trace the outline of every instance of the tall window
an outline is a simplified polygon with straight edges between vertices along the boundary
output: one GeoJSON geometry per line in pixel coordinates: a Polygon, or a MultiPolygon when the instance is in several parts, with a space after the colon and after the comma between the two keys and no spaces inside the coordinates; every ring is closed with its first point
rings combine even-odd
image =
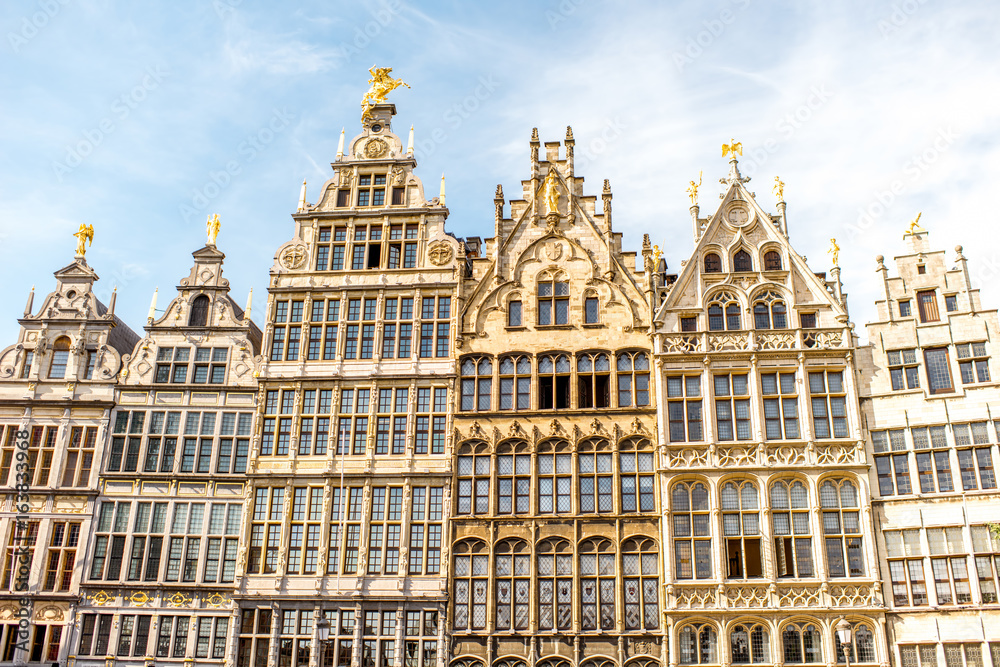
{"type": "Polygon", "coordinates": [[[463,445],[459,452],[457,468],[458,482],[457,505],[457,514],[471,514],[484,515],[489,513],[491,461],[487,444],[474,442],[463,445]]]}
{"type": "Polygon", "coordinates": [[[915,457],[921,493],[948,492],[953,491],[954,487],[951,469],[950,450],[945,426],[911,427],[911,435],[916,453],[915,457]]]}
{"type": "Polygon", "coordinates": [[[808,491],[800,480],[775,482],[771,487],[771,515],[775,544],[775,557],[776,573],[777,577],[808,578],[814,576],[809,512],[808,491]]]}
{"type": "Polygon", "coordinates": [[[848,428],[846,402],[846,391],[843,384],[843,371],[822,371],[809,373],[809,380],[814,432],[815,438],[848,438],[848,428]]]}
{"type": "Polygon", "coordinates": [[[658,567],[659,551],[655,541],[649,538],[637,537],[626,541],[622,548],[622,566],[624,593],[625,630],[654,629],[659,628],[658,597],[658,567]]]}
{"type": "MultiPolygon", "coordinates": [[[[268,659],[272,619],[272,610],[266,607],[241,609],[237,655],[237,667],[251,667],[251,665],[266,665],[268,659]]],[[[354,611],[349,611],[353,618],[354,611]]],[[[335,625],[331,630],[336,631],[335,625]]]]}
{"type": "Polygon", "coordinates": [[[703,482],[681,482],[674,486],[671,496],[675,560],[675,576],[679,579],[707,579],[712,577],[711,559],[712,555],[708,491],[703,482]]]}
{"type": "Polygon", "coordinates": [[[595,293],[589,293],[584,300],[584,324],[600,324],[600,314],[599,299],[595,293]]]}
{"type": "Polygon", "coordinates": [[[828,569],[830,577],[864,577],[864,569],[858,493],[854,484],[848,480],[832,480],[828,479],[820,485],[820,500],[828,569]]]}
{"type": "Polygon", "coordinates": [[[580,488],[580,513],[610,513],[614,511],[613,493],[614,489],[613,466],[613,455],[610,443],[603,439],[592,439],[579,443],[578,448],[578,477],[580,488]]]}
{"type": "Polygon", "coordinates": [[[97,434],[97,427],[86,427],[76,426],[71,429],[69,445],[66,452],[61,485],[65,487],[72,487],[89,486],[97,434]]]}
{"type": "Polygon", "coordinates": [[[266,574],[275,572],[278,558],[278,550],[280,543],[282,517],[284,498],[284,487],[262,487],[255,490],[248,559],[247,572],[266,574]]]}
{"type": "Polygon", "coordinates": [[[770,291],[756,297],[754,304],[754,328],[760,330],[775,329],[787,329],[787,311],[785,303],[778,294],[770,291]]]}
{"type": "Polygon", "coordinates": [[[882,454],[890,451],[898,453],[888,455],[874,456],[875,460],[880,496],[887,496],[908,494],[912,492],[908,457],[906,453],[905,430],[900,429],[885,431],[872,431],[873,448],[876,454],[882,454]]]}
{"type": "Polygon", "coordinates": [[[986,350],[985,342],[972,343],[955,345],[963,384],[990,382],[990,377],[988,364],[989,360],[986,350]]]}
{"type": "Polygon", "coordinates": [[[987,525],[971,526],[973,548],[982,602],[984,604],[994,604],[998,602],[998,585],[997,576],[1000,572],[1000,539],[993,538],[987,525]]]}
{"type": "Polygon", "coordinates": [[[569,288],[569,282],[561,275],[544,274],[539,278],[538,287],[538,324],[542,326],[568,324],[569,288]]]}
{"type": "Polygon", "coordinates": [[[700,387],[701,378],[697,376],[675,376],[667,378],[667,407],[668,425],[671,442],[696,442],[703,440],[702,413],[702,401],[700,387]]]}
{"type": "Polygon", "coordinates": [[[742,249],[733,254],[733,270],[737,272],[745,272],[753,270],[751,257],[748,251],[742,249]]]}
{"type": "Polygon", "coordinates": [[[930,394],[949,393],[954,391],[950,373],[950,363],[947,347],[924,349],[924,355],[929,386],[930,394]]]}
{"type": "Polygon", "coordinates": [[[919,529],[916,530],[884,531],[884,535],[893,596],[893,605],[897,607],[926,606],[928,602],[924,568],[924,562],[919,529]]]}
{"type": "Polygon", "coordinates": [[[782,259],[780,253],[772,250],[765,253],[764,258],[764,262],[765,270],[769,271],[782,269],[782,259]]]}
{"type": "Polygon", "coordinates": [[[643,352],[636,353],[620,353],[617,358],[618,398],[618,407],[644,407],[650,405],[649,390],[649,357],[643,352]]]}
{"type": "Polygon", "coordinates": [[[921,291],[917,293],[917,301],[921,322],[932,322],[939,321],[939,316],[936,298],[934,290],[929,290],[925,291],[921,291]]]}
{"type": "Polygon", "coordinates": [[[520,540],[506,540],[495,547],[496,630],[528,630],[530,590],[530,550],[527,544],[520,540]]]}
{"type": "Polygon", "coordinates": [[[714,627],[706,623],[686,624],[678,633],[679,662],[683,665],[700,665],[717,664],[717,637],[714,627]]]}
{"type": "Polygon", "coordinates": [[[476,359],[472,358],[467,358],[462,362],[461,369],[462,378],[461,383],[461,407],[463,411],[489,411],[490,407],[492,388],[492,377],[493,369],[491,360],[487,358],[476,359]]]}
{"type": "Polygon", "coordinates": [[[18,378],[24,379],[28,378],[34,358],[35,352],[32,350],[26,350],[20,373],[18,378]]]}
{"type": "Polygon", "coordinates": [[[396,358],[407,358],[411,357],[413,318],[413,297],[394,297],[385,299],[384,310],[384,324],[382,338],[382,357],[387,359],[396,358]]]}
{"type": "Polygon", "coordinates": [[[786,625],[782,633],[782,644],[785,664],[818,663],[822,661],[821,637],[816,625],[808,623],[793,623],[786,625]]]}
{"type": "Polygon", "coordinates": [[[761,373],[761,387],[763,398],[765,429],[765,435],[768,440],[799,439],[797,391],[794,371],[785,373],[761,373]]]}
{"type": "Polygon", "coordinates": [[[720,441],[745,440],[751,439],[750,416],[750,406],[748,384],[748,376],[743,374],[714,375],[717,436],[720,441]]]}
{"type": "Polygon", "coordinates": [[[974,422],[969,424],[953,424],[952,428],[955,439],[960,472],[963,484],[963,489],[969,491],[981,489],[996,489],[996,479],[986,422],[974,422]],[[972,445],[986,445],[981,447],[971,448],[972,445]]]}
{"type": "Polygon", "coordinates": [[[538,473],[538,513],[548,513],[567,514],[572,512],[572,457],[569,443],[561,440],[543,442],[539,445],[537,457],[538,473]]]}
{"type": "Polygon", "coordinates": [[[642,438],[631,438],[619,443],[619,466],[621,485],[622,513],[655,511],[654,472],[654,452],[650,442],[642,438]]]}
{"type": "Polygon", "coordinates": [[[538,364],[538,375],[539,409],[568,409],[570,405],[570,358],[566,355],[548,355],[540,358],[538,364]]]}
{"type": "Polygon", "coordinates": [[[615,576],[616,572],[614,547],[610,541],[601,539],[593,539],[584,542],[579,548],[581,601],[582,605],[582,621],[581,626],[584,631],[603,630],[614,630],[616,625],[615,612],[616,583],[615,576]]]}
{"type": "Polygon", "coordinates": [[[527,514],[530,510],[531,468],[531,458],[527,442],[520,440],[504,442],[497,449],[497,514],[527,514]]]}
{"type": "Polygon", "coordinates": [[[540,630],[568,630],[572,624],[573,571],[573,550],[568,542],[561,540],[544,540],[537,548],[538,598],[538,625],[540,630]]]}
{"type": "MultiPolygon", "coordinates": [[[[317,249],[316,270],[320,271],[333,270],[342,270],[344,266],[347,227],[334,227],[325,226],[319,228],[317,249]]],[[[343,204],[340,200],[340,195],[348,195],[350,191],[342,190],[338,192],[338,206],[347,206],[347,198],[343,197],[343,204]]]]}
{"type": "Polygon", "coordinates": [[[207,325],[208,321],[210,302],[209,297],[205,295],[199,295],[192,301],[188,325],[194,327],[203,327],[207,325]]]}
{"type": "Polygon", "coordinates": [[[281,609],[279,615],[278,664],[284,667],[308,667],[312,648],[311,638],[314,616],[314,610],[281,609]]]}
{"type": "Polygon", "coordinates": [[[606,408],[610,406],[610,394],[611,372],[609,355],[602,353],[582,354],[577,357],[578,401],[580,408],[606,408]]]}
{"type": "MultiPolygon", "coordinates": [[[[403,663],[404,667],[433,667],[437,665],[438,631],[439,613],[435,610],[426,609],[422,610],[406,610],[406,625],[404,629],[404,635],[406,639],[404,646],[403,663]]],[[[383,660],[383,664],[387,667],[392,664],[391,660],[383,660]]],[[[344,664],[351,665],[349,657],[344,664]]]]}
{"type": "Polygon", "coordinates": [[[507,325],[510,327],[518,327],[522,326],[523,318],[522,305],[522,301],[518,300],[512,300],[508,302],[508,310],[507,325]]]}
{"type": "Polygon", "coordinates": [[[748,481],[740,483],[730,481],[723,484],[720,493],[723,524],[723,533],[725,541],[728,567],[727,576],[731,578],[756,578],[762,576],[762,567],[758,492],[755,485],[748,481]]]}
{"type": "Polygon", "coordinates": [[[919,388],[919,367],[916,360],[915,348],[886,352],[892,387],[894,391],[919,388]]]}
{"type": "Polygon", "coordinates": [[[52,530],[47,554],[48,558],[44,581],[42,588],[46,591],[66,591],[70,589],[79,541],[81,522],[52,522],[52,530]]]}
{"type": "Polygon", "coordinates": [[[48,377],[51,379],[61,379],[65,378],[68,364],[70,349],[70,339],[64,336],[59,338],[54,342],[52,350],[52,356],[50,364],[48,377]]]}
{"type": "Polygon", "coordinates": [[[414,487],[409,530],[409,564],[408,573],[412,575],[428,574],[440,574],[440,564],[442,529],[442,511],[443,487],[414,487]]]}
{"type": "Polygon", "coordinates": [[[722,271],[721,260],[719,255],[715,253],[707,253],[704,257],[704,269],[706,273],[716,273],[722,271]]]}
{"type": "Polygon", "coordinates": [[[968,604],[972,602],[971,590],[969,581],[967,551],[964,543],[962,526],[940,528],[927,528],[926,532],[931,559],[931,569],[934,580],[937,605],[968,604]]]}
{"type": "Polygon", "coordinates": [[[499,376],[500,387],[499,410],[530,410],[531,382],[531,359],[527,356],[505,356],[500,359],[499,368],[499,376]]]}
{"type": "Polygon", "coordinates": [[[770,662],[769,637],[767,630],[761,625],[740,625],[734,626],[730,633],[731,664],[758,664],[770,662]]]}
{"type": "Polygon", "coordinates": [[[740,330],[740,306],[734,296],[726,292],[721,292],[714,296],[708,310],[710,331],[740,330]]]}
{"type": "Polygon", "coordinates": [[[445,296],[439,296],[435,307],[435,297],[423,297],[421,305],[420,346],[419,356],[423,358],[438,357],[447,357],[449,353],[449,337],[450,327],[451,297],[445,296]],[[436,315],[437,321],[433,321],[436,315]]]}

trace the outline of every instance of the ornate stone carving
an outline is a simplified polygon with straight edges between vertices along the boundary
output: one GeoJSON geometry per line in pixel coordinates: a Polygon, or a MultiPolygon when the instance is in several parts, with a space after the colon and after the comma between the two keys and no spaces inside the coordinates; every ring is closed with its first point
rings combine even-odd
{"type": "Polygon", "coordinates": [[[756,334],[756,341],[758,349],[765,350],[794,349],[796,346],[796,337],[794,333],[783,333],[761,332],[756,334]]]}
{"type": "Polygon", "coordinates": [[[702,609],[715,608],[717,605],[716,590],[714,587],[700,587],[696,588],[674,588],[676,607],[682,609],[702,609]]]}
{"type": "Polygon", "coordinates": [[[451,245],[445,241],[438,241],[431,245],[428,251],[428,258],[430,262],[436,266],[442,266],[446,264],[452,259],[453,253],[451,245]]]}
{"type": "Polygon", "coordinates": [[[373,138],[366,142],[364,149],[364,156],[373,159],[379,158],[385,155],[389,147],[387,142],[380,138],[373,138]]]}
{"type": "Polygon", "coordinates": [[[280,254],[280,263],[285,269],[292,270],[300,268],[305,264],[307,256],[306,246],[297,244],[288,247],[280,254]]]}
{"type": "Polygon", "coordinates": [[[759,586],[733,587],[726,591],[730,607],[746,607],[755,608],[768,607],[770,596],[767,587],[759,586]]]}
{"type": "Polygon", "coordinates": [[[667,353],[681,353],[701,351],[701,338],[697,336],[664,336],[662,339],[663,347],[663,351],[667,353]]]}
{"type": "Polygon", "coordinates": [[[668,450],[669,463],[669,467],[674,468],[687,468],[701,466],[707,466],[709,462],[709,453],[707,449],[703,450],[688,448],[677,450],[668,450]]]}
{"type": "Polygon", "coordinates": [[[779,607],[818,607],[820,604],[820,596],[818,588],[795,587],[791,588],[778,588],[778,599],[779,607]]]}

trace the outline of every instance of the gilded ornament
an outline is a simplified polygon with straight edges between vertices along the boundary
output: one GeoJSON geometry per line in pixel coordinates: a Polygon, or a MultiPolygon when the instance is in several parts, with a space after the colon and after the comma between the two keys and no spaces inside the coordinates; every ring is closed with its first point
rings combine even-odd
{"type": "Polygon", "coordinates": [[[557,187],[557,180],[555,174],[554,168],[550,168],[543,184],[543,198],[546,204],[547,209],[549,213],[558,213],[559,193],[557,187]]]}
{"type": "Polygon", "coordinates": [[[919,223],[922,212],[918,212],[918,214],[914,220],[909,224],[908,234],[913,234],[922,233],[926,231],[919,223]]]}
{"type": "Polygon", "coordinates": [[[380,138],[375,138],[370,140],[365,144],[364,151],[365,157],[372,158],[378,158],[383,156],[388,150],[388,145],[386,141],[380,138]]]}
{"type": "Polygon", "coordinates": [[[692,205],[697,205],[698,201],[698,190],[702,183],[702,178],[703,172],[699,171],[699,180],[697,184],[692,180],[689,184],[687,191],[687,193],[690,198],[692,205]]]}
{"type": "Polygon", "coordinates": [[[80,224],[78,231],[72,235],[77,238],[76,256],[81,258],[85,257],[86,251],[86,244],[92,245],[94,234],[94,230],[93,225],[80,224]]]}
{"type": "Polygon", "coordinates": [[[98,606],[105,606],[114,603],[115,598],[107,593],[106,591],[101,590],[91,596],[91,601],[98,606]]]}
{"type": "Polygon", "coordinates": [[[411,87],[400,79],[393,79],[390,75],[393,69],[389,67],[381,68],[374,66],[368,70],[372,76],[368,81],[371,86],[362,99],[362,121],[366,122],[372,119],[371,111],[374,106],[385,102],[388,94],[401,85],[409,88],[411,87]]]}
{"type": "Polygon", "coordinates": [[[178,592],[167,599],[169,605],[175,607],[180,607],[189,606],[192,601],[191,597],[179,592],[178,592]]]}
{"type": "Polygon", "coordinates": [[[830,239],[831,246],[827,251],[831,256],[832,265],[835,267],[839,267],[839,253],[840,247],[834,238],[830,239]]]}
{"type": "Polygon", "coordinates": [[[218,213],[211,216],[209,216],[206,223],[207,245],[215,247],[217,237],[220,231],[221,225],[218,213]]]}
{"type": "Polygon", "coordinates": [[[784,201],[783,189],[785,184],[778,176],[775,176],[775,183],[773,187],[773,191],[777,198],[779,202],[784,201]]]}
{"type": "Polygon", "coordinates": [[[736,142],[735,139],[731,139],[731,144],[722,144],[722,157],[726,157],[727,154],[731,154],[734,160],[737,154],[742,156],[742,145],[740,142],[736,142]]]}

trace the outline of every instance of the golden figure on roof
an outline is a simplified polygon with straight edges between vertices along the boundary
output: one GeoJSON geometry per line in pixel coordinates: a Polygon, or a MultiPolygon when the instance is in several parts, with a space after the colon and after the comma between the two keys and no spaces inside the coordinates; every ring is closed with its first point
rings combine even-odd
{"type": "Polygon", "coordinates": [[[921,233],[927,231],[918,223],[923,212],[918,212],[918,214],[914,220],[910,222],[909,228],[907,233],[913,235],[911,234],[921,233]]]}
{"type": "Polygon", "coordinates": [[[784,190],[784,182],[779,179],[781,178],[775,175],[775,183],[773,187],[773,191],[777,198],[779,202],[784,201],[783,188],[784,190]]]}
{"type": "Polygon", "coordinates": [[[557,181],[554,168],[550,168],[543,184],[543,196],[549,213],[558,213],[558,209],[559,193],[557,187],[557,181]]]}
{"type": "Polygon", "coordinates": [[[737,154],[742,155],[742,145],[740,142],[736,142],[735,139],[731,139],[731,144],[722,144],[722,157],[726,157],[727,154],[731,154],[734,159],[737,154]]]}
{"type": "Polygon", "coordinates": [[[831,246],[828,251],[831,256],[832,265],[835,267],[839,267],[839,253],[840,247],[837,243],[835,237],[830,239],[831,246]]]}
{"type": "Polygon", "coordinates": [[[698,190],[702,183],[702,178],[703,172],[699,171],[699,180],[697,184],[692,180],[689,184],[687,190],[687,194],[689,195],[692,205],[697,205],[698,190]]]}
{"type": "Polygon", "coordinates": [[[215,246],[217,237],[220,231],[221,225],[218,213],[213,216],[209,216],[206,223],[207,245],[215,246]]]}
{"type": "Polygon", "coordinates": [[[366,121],[371,119],[371,109],[377,104],[385,102],[388,94],[401,85],[409,88],[411,87],[400,79],[393,79],[390,75],[392,68],[388,67],[381,68],[374,66],[369,69],[371,77],[368,82],[371,86],[362,99],[362,120],[366,121]]]}
{"type": "Polygon", "coordinates": [[[84,257],[86,252],[86,243],[92,244],[94,236],[94,230],[93,225],[81,224],[77,232],[72,235],[77,238],[76,257],[84,257]]]}

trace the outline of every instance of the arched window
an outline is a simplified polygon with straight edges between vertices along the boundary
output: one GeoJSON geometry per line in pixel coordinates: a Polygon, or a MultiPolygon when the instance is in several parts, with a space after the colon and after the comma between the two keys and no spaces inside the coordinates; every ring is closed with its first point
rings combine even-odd
{"type": "Polygon", "coordinates": [[[499,363],[500,387],[499,410],[530,410],[531,383],[531,359],[526,356],[507,356],[501,358],[499,363]]]}
{"type": "Polygon", "coordinates": [[[457,459],[458,488],[456,514],[471,514],[484,515],[489,513],[491,462],[489,447],[485,442],[475,441],[461,445],[457,459]]]}
{"type": "Polygon", "coordinates": [[[530,510],[531,460],[528,444],[522,440],[516,440],[503,443],[497,447],[497,514],[527,514],[530,510]]]}
{"type": "Polygon", "coordinates": [[[740,330],[740,305],[734,296],[726,291],[714,295],[708,310],[709,316],[709,331],[740,330]]]}
{"type": "Polygon", "coordinates": [[[588,290],[584,296],[584,324],[600,324],[600,311],[598,294],[592,290],[588,290]]]}
{"type": "Polygon", "coordinates": [[[537,557],[539,604],[538,615],[540,630],[567,629],[571,626],[572,617],[573,558],[571,545],[565,540],[547,540],[539,544],[537,557]]]}
{"type": "Polygon", "coordinates": [[[622,513],[645,512],[656,511],[654,484],[654,456],[652,444],[646,438],[630,438],[619,443],[619,455],[622,507],[622,513]]]}
{"type": "Polygon", "coordinates": [[[714,273],[722,271],[720,255],[713,253],[709,253],[704,256],[704,269],[706,273],[714,273]]]}
{"type": "Polygon", "coordinates": [[[547,440],[539,445],[537,457],[538,475],[538,512],[543,513],[568,514],[572,512],[572,458],[570,445],[566,440],[547,440]]]}
{"type": "Polygon", "coordinates": [[[820,501],[825,539],[829,577],[864,577],[862,539],[862,530],[860,525],[858,493],[856,488],[850,480],[842,479],[827,479],[820,486],[820,501]]]}
{"type": "Polygon", "coordinates": [[[569,284],[567,277],[563,274],[558,272],[546,272],[538,277],[538,324],[542,326],[568,324],[569,284]]]}
{"type": "Polygon", "coordinates": [[[454,548],[454,621],[456,629],[482,629],[486,628],[488,579],[488,550],[485,543],[478,541],[459,542],[454,548]]]}
{"type": "Polygon", "coordinates": [[[65,379],[67,368],[70,350],[70,338],[63,336],[56,339],[53,345],[48,377],[51,379],[65,379]]]}
{"type": "Polygon", "coordinates": [[[648,406],[650,402],[649,395],[649,357],[643,352],[635,353],[620,353],[617,358],[618,398],[618,407],[631,407],[633,404],[638,407],[648,406]]]}
{"type": "Polygon", "coordinates": [[[778,294],[769,291],[755,298],[754,307],[754,327],[759,330],[772,329],[787,329],[787,310],[784,302],[778,294]]]}
{"type": "Polygon", "coordinates": [[[625,541],[622,550],[622,564],[624,595],[625,630],[657,629],[659,620],[658,605],[658,550],[655,540],[648,538],[637,537],[625,541]]]}
{"type": "Polygon", "coordinates": [[[769,639],[767,630],[760,624],[743,624],[734,626],[730,634],[731,664],[757,664],[770,662],[769,639]]]}
{"type": "Polygon", "coordinates": [[[745,272],[753,270],[751,256],[746,250],[742,249],[733,254],[733,270],[736,272],[745,272]]]}
{"type": "Polygon", "coordinates": [[[782,260],[779,252],[772,250],[766,252],[764,256],[764,262],[765,270],[771,271],[772,270],[782,270],[782,260]]]}
{"type": "Polygon", "coordinates": [[[772,530],[774,535],[776,575],[780,578],[808,578],[814,576],[813,558],[811,547],[811,535],[808,492],[802,481],[776,481],[771,487],[771,506],[772,530]]]}
{"type": "MultiPolygon", "coordinates": [[[[871,663],[876,662],[873,631],[866,623],[855,623],[852,629],[852,643],[847,647],[850,654],[850,661],[852,665],[860,663],[871,663]]],[[[834,630],[833,636],[835,649],[838,663],[845,663],[844,646],[839,640],[834,630]]]]}
{"type": "Polygon", "coordinates": [[[491,403],[492,377],[493,367],[489,357],[481,358],[467,358],[462,361],[461,368],[461,410],[466,411],[489,411],[491,403]]]}
{"type": "Polygon", "coordinates": [[[530,550],[527,544],[520,540],[508,540],[500,543],[495,547],[496,623],[497,630],[524,630],[528,628],[530,591],[530,550]]]}
{"type": "Polygon", "coordinates": [[[615,613],[616,581],[615,555],[613,545],[610,541],[602,539],[594,539],[583,542],[579,548],[580,583],[582,608],[582,630],[615,630],[615,613]]]}
{"type": "Polygon", "coordinates": [[[728,564],[728,578],[753,578],[762,576],[761,543],[760,536],[758,492],[756,486],[750,481],[740,483],[729,481],[723,485],[720,492],[724,534],[728,564]]]}
{"type": "Polygon", "coordinates": [[[199,295],[192,301],[189,319],[189,326],[207,326],[208,322],[209,308],[210,302],[208,296],[204,295],[199,295]]]}
{"type": "Polygon", "coordinates": [[[680,664],[688,665],[701,664],[717,664],[717,639],[715,630],[711,625],[704,623],[696,623],[684,626],[679,632],[678,641],[680,656],[680,664]]]}
{"type": "Polygon", "coordinates": [[[816,625],[809,623],[794,623],[786,626],[782,633],[782,644],[785,663],[799,664],[804,663],[816,663],[821,662],[821,637],[816,625]]]}
{"type": "Polygon", "coordinates": [[[578,444],[578,471],[580,506],[580,513],[614,513],[613,490],[614,492],[613,457],[611,445],[606,439],[589,439],[578,444]]]}
{"type": "Polygon", "coordinates": [[[571,371],[570,360],[567,355],[547,355],[539,359],[538,375],[539,409],[568,409],[570,405],[570,375],[571,371]]]}
{"type": "Polygon", "coordinates": [[[578,397],[579,408],[605,408],[610,407],[610,394],[611,372],[610,357],[605,353],[594,353],[590,354],[582,354],[577,357],[578,397]]]}
{"type": "Polygon", "coordinates": [[[708,490],[702,482],[683,482],[675,485],[672,491],[671,498],[675,560],[675,576],[679,579],[707,579],[712,577],[711,559],[712,555],[708,490]]]}

